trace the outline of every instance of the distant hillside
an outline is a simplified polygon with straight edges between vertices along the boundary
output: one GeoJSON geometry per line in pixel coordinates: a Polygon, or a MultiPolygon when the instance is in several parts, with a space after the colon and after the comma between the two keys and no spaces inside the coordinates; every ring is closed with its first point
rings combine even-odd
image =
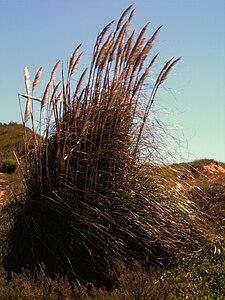
{"type": "Polygon", "coordinates": [[[225,221],[225,164],[211,159],[202,159],[187,163],[176,164],[171,167],[173,171],[179,179],[181,186],[183,186],[188,196],[188,198],[196,203],[207,218],[210,218],[218,221],[219,220],[225,221]]]}
{"type": "Polygon", "coordinates": [[[24,151],[24,129],[23,125],[12,122],[8,124],[1,124],[0,122],[0,162],[2,159],[9,158],[14,158],[13,150],[14,151],[15,151],[18,156],[19,156],[23,155],[24,151]]]}
{"type": "Polygon", "coordinates": [[[184,176],[190,177],[194,176],[193,177],[197,178],[201,175],[210,173],[209,169],[211,165],[211,172],[212,174],[216,173],[216,169],[218,173],[224,169],[225,169],[225,163],[219,162],[213,159],[199,159],[201,160],[197,160],[190,162],[177,164],[173,164],[172,167],[177,170],[182,172],[184,176]]]}

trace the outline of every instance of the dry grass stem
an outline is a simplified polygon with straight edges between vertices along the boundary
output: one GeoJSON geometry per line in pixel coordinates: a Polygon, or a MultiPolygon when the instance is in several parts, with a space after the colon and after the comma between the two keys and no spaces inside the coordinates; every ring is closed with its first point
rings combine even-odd
{"type": "Polygon", "coordinates": [[[19,95],[27,99],[30,98],[28,99],[35,100],[41,102],[42,100],[42,98],[36,97],[29,95],[21,93],[19,95]]]}

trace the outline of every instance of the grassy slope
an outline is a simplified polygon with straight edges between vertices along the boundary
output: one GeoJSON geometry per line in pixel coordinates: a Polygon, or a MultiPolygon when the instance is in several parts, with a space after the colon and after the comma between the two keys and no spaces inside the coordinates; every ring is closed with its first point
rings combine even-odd
{"type": "MultiPolygon", "coordinates": [[[[10,124],[0,124],[0,169],[2,160],[10,158],[11,159],[15,159],[14,152],[19,159],[23,159],[24,151],[24,129],[23,125],[11,122],[10,124]]],[[[4,196],[0,200],[0,202],[7,202],[7,199],[12,198],[14,191],[16,194],[20,194],[23,191],[22,176],[21,172],[19,168],[17,168],[16,172],[12,174],[0,174],[0,191],[4,191],[4,196]]],[[[31,131],[28,130],[28,133],[31,137],[31,131]]]]}
{"type": "Polygon", "coordinates": [[[225,215],[225,164],[218,162],[214,160],[205,159],[201,160],[194,161],[190,163],[185,163],[172,166],[174,170],[178,171],[179,176],[181,184],[186,186],[187,193],[189,198],[199,205],[202,212],[211,219],[218,220],[222,220],[225,215]]]}
{"type": "Polygon", "coordinates": [[[16,151],[19,155],[23,154],[24,150],[24,130],[23,125],[17,124],[15,123],[11,123],[7,125],[0,125],[0,160],[4,158],[14,158],[13,151],[16,151]]]}
{"type": "MultiPolygon", "coordinates": [[[[159,270],[147,275],[139,269],[133,273],[126,272],[121,272],[120,288],[116,290],[111,294],[103,290],[93,290],[93,296],[87,296],[85,288],[81,293],[80,299],[125,299],[125,293],[129,299],[135,299],[137,293],[141,294],[139,299],[150,299],[161,295],[161,299],[181,299],[185,295],[189,296],[189,299],[202,299],[202,297],[208,297],[204,299],[222,299],[225,292],[224,282],[225,278],[225,270],[224,265],[225,259],[224,244],[223,240],[225,223],[222,217],[225,210],[225,173],[215,171],[218,166],[225,169],[225,164],[216,162],[212,160],[200,160],[194,162],[179,164],[163,168],[161,170],[163,177],[170,178],[172,182],[178,179],[182,187],[187,191],[189,198],[194,200],[207,217],[206,218],[213,233],[220,235],[220,239],[213,244],[207,246],[200,253],[196,253],[192,256],[175,264],[167,271],[159,270]],[[148,287],[155,283],[155,289],[153,290],[148,287]],[[214,169],[214,173],[209,171],[214,169]]],[[[39,299],[40,294],[46,293],[51,294],[45,291],[46,287],[42,282],[40,286],[33,284],[32,278],[26,275],[20,275],[11,282],[9,286],[5,286],[4,282],[0,282],[0,295],[19,295],[28,299],[32,296],[35,299],[39,299]],[[22,281],[24,285],[19,291],[18,289],[22,281]],[[26,284],[30,287],[25,287],[26,284]]],[[[0,148],[1,158],[8,158],[12,154],[14,149],[18,153],[22,154],[23,150],[23,129],[21,125],[12,124],[14,125],[0,125],[0,148]]],[[[70,293],[65,288],[68,282],[53,282],[48,279],[50,285],[56,289],[62,289],[62,299],[66,299],[66,293],[70,293]]],[[[4,174],[2,178],[6,179],[5,188],[9,182],[17,190],[17,184],[21,179],[16,174],[8,175],[4,174]]],[[[1,222],[5,217],[4,212],[1,217],[1,222]]],[[[57,294],[57,292],[52,289],[50,293],[57,294]]],[[[58,295],[52,298],[57,299],[58,295]]],[[[68,299],[72,299],[72,294],[68,299]]]]}

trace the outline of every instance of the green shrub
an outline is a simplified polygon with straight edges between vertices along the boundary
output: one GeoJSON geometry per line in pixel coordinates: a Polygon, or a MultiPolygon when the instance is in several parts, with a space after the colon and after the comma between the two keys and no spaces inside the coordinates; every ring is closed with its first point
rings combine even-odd
{"type": "Polygon", "coordinates": [[[171,291],[174,295],[173,299],[210,299],[214,300],[224,299],[225,291],[225,287],[224,283],[225,279],[225,260],[224,241],[215,241],[214,243],[208,244],[199,252],[194,253],[190,258],[183,259],[179,261],[178,265],[173,268],[171,268],[169,272],[167,272],[165,279],[169,285],[171,291]]]}
{"type": "Polygon", "coordinates": [[[5,159],[2,161],[2,165],[1,169],[3,173],[14,173],[18,165],[16,160],[12,159],[5,159]]]}

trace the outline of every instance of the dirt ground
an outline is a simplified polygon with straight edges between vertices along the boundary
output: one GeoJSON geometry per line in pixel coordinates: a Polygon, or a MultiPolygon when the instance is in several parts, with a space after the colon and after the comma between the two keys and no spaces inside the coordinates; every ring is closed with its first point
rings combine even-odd
{"type": "Polygon", "coordinates": [[[4,199],[6,185],[5,187],[5,180],[1,178],[2,174],[0,172],[0,205],[3,204],[4,204],[4,199]]]}

